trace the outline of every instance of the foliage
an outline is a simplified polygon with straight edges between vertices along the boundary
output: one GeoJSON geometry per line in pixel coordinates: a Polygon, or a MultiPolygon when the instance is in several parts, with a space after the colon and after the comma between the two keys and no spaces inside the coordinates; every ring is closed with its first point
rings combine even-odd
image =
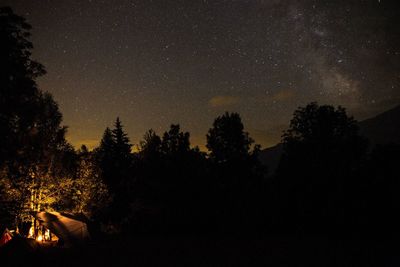
{"type": "Polygon", "coordinates": [[[129,172],[132,166],[132,159],[131,148],[132,146],[127,135],[123,130],[122,123],[118,117],[115,122],[115,128],[112,130],[106,128],[99,146],[95,152],[95,157],[99,165],[102,177],[109,187],[112,193],[115,193],[117,189],[126,186],[126,183],[129,178],[129,172]]]}
{"type": "Polygon", "coordinates": [[[161,138],[151,129],[144,134],[143,141],[140,142],[140,152],[139,154],[142,159],[147,160],[159,157],[161,154],[161,138]]]}
{"type": "Polygon", "coordinates": [[[103,212],[103,209],[107,207],[111,200],[108,191],[108,189],[101,179],[99,170],[93,159],[93,154],[90,152],[83,146],[79,152],[78,156],[79,158],[79,166],[77,170],[76,177],[73,181],[71,193],[72,207],[71,211],[74,213],[82,213],[90,218],[103,212]]]}
{"type": "Polygon", "coordinates": [[[0,52],[0,82],[1,86],[0,97],[0,167],[3,173],[2,182],[7,188],[7,192],[2,196],[4,201],[12,201],[14,205],[13,210],[16,217],[24,221],[30,216],[32,212],[52,205],[56,201],[52,192],[62,181],[56,177],[61,174],[66,175],[73,169],[66,170],[62,166],[66,166],[64,157],[70,148],[65,139],[66,128],[61,126],[62,116],[58,109],[58,106],[50,94],[41,92],[37,87],[35,79],[45,73],[43,66],[31,59],[32,44],[28,39],[30,35],[30,25],[26,23],[25,19],[16,15],[8,8],[0,8],[0,38],[2,45],[0,52]]]}
{"type": "Polygon", "coordinates": [[[190,145],[189,138],[190,136],[188,132],[180,132],[180,127],[181,126],[172,124],[169,131],[164,133],[161,145],[161,148],[164,154],[167,155],[181,154],[190,151],[190,145]]]}
{"type": "Polygon", "coordinates": [[[104,182],[107,188],[108,202],[110,202],[107,209],[103,213],[103,218],[107,221],[120,222],[124,220],[132,197],[131,195],[133,180],[132,169],[133,171],[133,156],[131,152],[131,148],[132,146],[126,133],[124,132],[122,123],[119,118],[117,118],[114,125],[114,129],[106,128],[99,147],[94,150],[93,158],[95,162],[95,167],[97,168],[99,175],[98,179],[104,182]]]}
{"type": "Polygon", "coordinates": [[[251,231],[251,226],[257,218],[255,210],[260,205],[258,192],[263,186],[263,177],[266,171],[259,161],[257,156],[260,149],[260,145],[255,145],[251,151],[251,147],[254,141],[244,129],[245,128],[238,113],[225,113],[224,115],[217,117],[207,135],[207,142],[206,146],[210,152],[209,157],[211,162],[212,190],[212,195],[214,206],[214,216],[217,221],[218,231],[225,232],[235,232],[235,229],[243,229],[240,231],[251,231]]]}
{"type": "Polygon", "coordinates": [[[367,144],[366,139],[360,136],[356,121],[352,117],[348,117],[344,108],[340,107],[336,109],[331,106],[319,106],[316,102],[308,104],[306,107],[301,107],[295,112],[289,128],[284,134],[282,140],[284,147],[284,154],[278,170],[282,175],[290,176],[292,172],[296,172],[296,177],[301,176],[318,175],[324,174],[324,177],[342,175],[360,165],[366,154],[367,144]]]}
{"type": "Polygon", "coordinates": [[[128,160],[130,159],[131,148],[132,146],[127,135],[123,130],[123,126],[118,116],[117,118],[114,127],[115,127],[112,131],[112,137],[114,141],[114,152],[118,158],[118,159],[123,160],[125,159],[128,160]]]}
{"type": "Polygon", "coordinates": [[[82,159],[81,155],[77,155],[72,147],[65,139],[66,127],[62,126],[62,116],[55,101],[50,94],[44,93],[37,87],[35,79],[45,73],[43,66],[31,59],[32,43],[28,40],[30,27],[23,18],[16,15],[8,8],[0,8],[0,38],[2,45],[0,52],[0,137],[0,188],[1,192],[0,201],[7,208],[3,210],[7,217],[14,218],[12,224],[31,220],[33,214],[38,211],[49,210],[83,212],[90,215],[106,204],[107,194],[105,186],[99,179],[97,170],[92,166],[92,160],[88,158],[82,159]]]}
{"type": "Polygon", "coordinates": [[[207,135],[207,147],[210,151],[210,158],[217,162],[225,162],[234,159],[239,160],[248,157],[251,145],[255,141],[250,138],[248,133],[244,131],[244,127],[241,121],[239,114],[226,112],[225,114],[216,118],[213,124],[213,128],[210,129],[207,135]]]}
{"type": "Polygon", "coordinates": [[[34,80],[45,73],[43,66],[30,58],[31,54],[32,43],[28,39],[30,35],[29,31],[31,26],[25,22],[25,19],[14,14],[10,8],[4,7],[0,9],[0,42],[3,46],[0,50],[0,82],[1,86],[0,93],[0,136],[4,137],[0,139],[0,164],[4,164],[7,159],[19,157],[22,158],[27,152],[24,141],[30,138],[30,135],[36,132],[35,126],[37,118],[37,114],[36,110],[41,106],[40,103],[43,98],[34,80]]]}
{"type": "Polygon", "coordinates": [[[301,231],[318,231],[327,225],[344,223],[346,206],[352,197],[350,188],[356,183],[355,173],[362,165],[366,157],[367,141],[359,135],[357,123],[352,117],[347,116],[345,109],[341,107],[336,108],[326,105],[320,106],[316,103],[311,103],[304,107],[300,107],[295,112],[289,128],[284,134],[282,139],[284,151],[278,170],[279,197],[280,209],[288,211],[285,221],[297,221],[298,226],[301,231]]]}

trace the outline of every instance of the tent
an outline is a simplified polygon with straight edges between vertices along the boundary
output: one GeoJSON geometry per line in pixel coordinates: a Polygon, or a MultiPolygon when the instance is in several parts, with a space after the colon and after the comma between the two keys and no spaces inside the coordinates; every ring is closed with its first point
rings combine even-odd
{"type": "Polygon", "coordinates": [[[62,214],[58,212],[38,212],[36,217],[40,224],[47,228],[59,238],[64,246],[69,247],[74,245],[83,243],[89,239],[89,234],[87,224],[81,220],[74,216],[66,214],[62,214]]]}

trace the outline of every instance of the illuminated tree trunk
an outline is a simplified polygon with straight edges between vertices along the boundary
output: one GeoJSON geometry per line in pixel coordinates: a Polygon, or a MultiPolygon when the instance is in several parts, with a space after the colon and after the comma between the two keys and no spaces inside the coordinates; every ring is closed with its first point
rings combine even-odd
{"type": "Polygon", "coordinates": [[[36,217],[35,215],[38,210],[40,207],[41,190],[40,189],[36,189],[37,185],[36,176],[34,171],[32,171],[31,174],[32,181],[32,185],[30,189],[31,193],[30,204],[30,209],[32,218],[31,219],[31,227],[29,233],[29,237],[36,238],[37,236],[36,217]]]}
{"type": "MultiPolygon", "coordinates": [[[[32,184],[30,190],[31,195],[30,200],[30,209],[32,213],[34,211],[35,203],[35,188],[34,190],[35,184],[35,177],[33,171],[31,174],[32,182],[32,184]]],[[[31,221],[31,226],[29,232],[29,236],[27,237],[31,237],[35,238],[36,237],[35,224],[35,218],[36,217],[32,216],[31,221]]]]}
{"type": "Polygon", "coordinates": [[[39,187],[38,199],[37,203],[37,207],[36,212],[40,212],[41,208],[42,196],[42,191],[39,187]]]}

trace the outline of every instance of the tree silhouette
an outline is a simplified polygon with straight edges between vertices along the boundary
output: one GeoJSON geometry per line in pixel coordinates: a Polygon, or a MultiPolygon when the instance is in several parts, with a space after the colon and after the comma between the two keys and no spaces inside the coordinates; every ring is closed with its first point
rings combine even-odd
{"type": "Polygon", "coordinates": [[[103,179],[110,188],[114,184],[113,177],[113,173],[114,169],[113,165],[114,155],[114,149],[115,143],[112,134],[111,130],[107,127],[104,132],[102,138],[100,142],[100,146],[95,150],[95,156],[97,160],[103,179]]]}
{"type": "Polygon", "coordinates": [[[113,136],[111,130],[107,127],[104,132],[103,135],[102,140],[101,138],[99,150],[103,152],[102,153],[113,154],[114,142],[113,136]]]}
{"type": "Polygon", "coordinates": [[[113,179],[119,189],[123,189],[131,183],[132,176],[130,172],[132,167],[132,159],[131,148],[132,146],[129,141],[127,134],[123,130],[123,126],[118,116],[117,118],[112,131],[113,145],[113,175],[113,179]]]}
{"type": "Polygon", "coordinates": [[[144,136],[144,140],[140,142],[140,154],[139,152],[140,157],[146,161],[152,159],[159,158],[161,154],[161,139],[151,128],[150,130],[146,132],[144,136]]]}
{"type": "Polygon", "coordinates": [[[70,211],[77,214],[84,214],[89,218],[98,217],[108,205],[110,201],[108,190],[100,176],[100,172],[93,157],[93,153],[88,151],[84,144],[78,152],[78,166],[75,177],[71,186],[70,197],[73,203],[70,211]]]}
{"type": "Polygon", "coordinates": [[[127,135],[123,130],[122,124],[119,118],[117,118],[114,125],[115,129],[111,130],[107,127],[104,132],[99,148],[96,149],[96,156],[103,174],[103,178],[113,192],[124,183],[125,183],[128,178],[132,163],[131,147],[133,146],[129,143],[129,139],[127,135]]]}
{"type": "Polygon", "coordinates": [[[190,134],[187,132],[182,132],[180,131],[180,127],[181,126],[172,124],[169,131],[164,133],[162,140],[161,146],[162,150],[165,155],[172,155],[186,153],[190,151],[190,144],[189,140],[190,134]]]}
{"type": "Polygon", "coordinates": [[[244,127],[241,121],[239,114],[226,112],[225,114],[216,118],[213,124],[213,128],[210,129],[207,135],[207,144],[206,146],[210,152],[210,158],[216,162],[225,162],[233,159],[237,160],[240,159],[244,159],[248,157],[250,152],[250,145],[255,142],[250,138],[248,133],[244,131],[244,127]]]}
{"type": "Polygon", "coordinates": [[[348,117],[344,108],[340,107],[336,109],[331,106],[320,106],[314,102],[304,107],[302,107],[295,111],[293,119],[291,120],[289,129],[284,133],[282,141],[284,145],[284,154],[279,171],[283,172],[293,170],[284,164],[295,164],[295,171],[297,172],[303,169],[316,172],[320,171],[326,174],[340,174],[337,172],[345,172],[359,164],[361,159],[366,156],[367,141],[359,135],[359,130],[356,122],[352,117],[348,117]]]}
{"type": "Polygon", "coordinates": [[[200,231],[204,230],[204,223],[206,216],[204,210],[208,205],[205,196],[209,194],[205,185],[208,185],[206,178],[205,158],[203,153],[200,153],[198,149],[190,147],[190,136],[188,132],[181,131],[180,126],[176,124],[172,124],[169,130],[165,132],[161,139],[154,131],[149,130],[144,136],[136,165],[137,175],[133,190],[135,196],[135,200],[133,204],[134,209],[132,218],[132,222],[135,226],[136,230],[167,233],[175,232],[200,231]]]}
{"type": "Polygon", "coordinates": [[[107,126],[104,133],[99,147],[95,149],[94,156],[100,169],[102,180],[107,184],[108,190],[113,200],[108,212],[108,217],[115,222],[121,221],[123,216],[126,216],[126,212],[132,198],[131,192],[132,190],[134,174],[133,173],[133,157],[131,151],[132,146],[126,133],[124,132],[121,120],[117,116],[117,118],[114,124],[114,129],[110,130],[107,126]]]}
{"type": "Polygon", "coordinates": [[[25,22],[25,19],[14,14],[10,8],[0,8],[0,41],[1,45],[0,56],[0,167],[5,175],[3,182],[9,185],[9,197],[14,200],[15,215],[19,221],[28,219],[33,212],[40,210],[53,202],[49,196],[58,183],[62,183],[61,178],[70,174],[73,166],[61,163],[73,154],[71,147],[65,140],[66,127],[61,126],[62,116],[55,101],[50,94],[41,92],[38,88],[35,79],[45,73],[44,66],[31,59],[31,50],[33,46],[29,39],[31,26],[25,22]]]}
{"type": "Polygon", "coordinates": [[[244,130],[239,114],[235,113],[225,113],[224,115],[217,117],[207,135],[207,142],[206,146],[210,151],[209,155],[212,165],[212,174],[214,179],[213,190],[213,196],[216,208],[214,212],[220,228],[219,231],[238,232],[247,231],[256,227],[250,225],[256,223],[255,209],[260,204],[258,191],[262,186],[263,169],[257,158],[257,154],[260,146],[256,145],[252,151],[251,146],[254,142],[244,130]]]}
{"type": "Polygon", "coordinates": [[[0,10],[0,40],[2,47],[0,50],[0,82],[1,86],[0,97],[0,134],[2,137],[0,141],[0,163],[7,159],[14,159],[20,152],[24,145],[21,140],[27,138],[34,124],[37,106],[40,93],[34,80],[45,73],[43,66],[30,58],[31,54],[32,44],[29,40],[31,26],[25,22],[25,18],[15,15],[11,9],[3,6],[0,10]]]}
{"type": "Polygon", "coordinates": [[[368,231],[370,235],[377,237],[398,235],[400,231],[398,226],[400,222],[396,212],[400,207],[400,199],[399,195],[400,185],[399,175],[400,157],[400,144],[389,144],[385,145],[378,145],[370,153],[369,158],[361,172],[358,180],[359,182],[354,195],[354,200],[353,209],[357,209],[357,214],[353,212],[354,224],[361,233],[368,231]]]}
{"type": "Polygon", "coordinates": [[[115,127],[112,131],[112,137],[114,141],[114,151],[115,155],[119,160],[123,160],[125,159],[129,161],[130,159],[131,149],[132,145],[129,143],[129,139],[127,135],[123,130],[123,126],[118,116],[113,127],[115,127]]]}
{"type": "Polygon", "coordinates": [[[352,196],[348,189],[352,188],[354,171],[360,167],[366,155],[367,141],[358,134],[357,122],[351,117],[347,116],[345,109],[341,107],[336,108],[326,105],[320,106],[314,102],[299,108],[295,112],[289,128],[283,135],[282,139],[284,151],[278,170],[278,174],[280,186],[280,197],[283,197],[278,202],[282,203],[284,208],[295,217],[285,218],[286,222],[297,222],[299,229],[309,231],[318,231],[322,229],[326,229],[327,225],[339,225],[344,224],[345,216],[345,207],[352,196]]]}

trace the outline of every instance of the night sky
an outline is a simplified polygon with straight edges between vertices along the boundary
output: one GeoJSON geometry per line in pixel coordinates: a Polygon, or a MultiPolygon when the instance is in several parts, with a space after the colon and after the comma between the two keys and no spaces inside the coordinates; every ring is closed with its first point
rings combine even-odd
{"type": "Polygon", "coordinates": [[[115,0],[111,1],[85,0],[0,0],[0,5],[10,5],[17,14],[24,16],[32,26],[33,58],[45,65],[48,74],[38,80],[40,88],[53,94],[64,116],[64,123],[69,126],[68,139],[77,147],[83,143],[93,147],[97,145],[105,128],[111,125],[119,115],[133,144],[137,144],[147,129],[153,128],[160,135],[173,123],[180,123],[183,130],[190,131],[192,144],[204,147],[205,135],[216,117],[226,111],[240,112],[246,128],[254,139],[265,148],[279,142],[282,130],[286,128],[295,108],[311,101],[343,106],[358,119],[363,119],[393,107],[400,102],[400,10],[398,1],[372,0],[321,1],[279,0],[202,0],[141,1],[115,0]]]}

